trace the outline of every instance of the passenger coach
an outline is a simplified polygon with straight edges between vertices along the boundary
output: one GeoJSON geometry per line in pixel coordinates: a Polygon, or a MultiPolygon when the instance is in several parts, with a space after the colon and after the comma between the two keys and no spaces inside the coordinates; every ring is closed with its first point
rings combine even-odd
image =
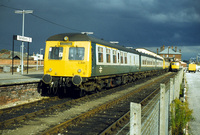
{"type": "Polygon", "coordinates": [[[164,63],[162,58],[143,53],[114,44],[95,38],[89,36],[85,34],[75,33],[66,33],[62,34],[58,34],[48,38],[46,42],[45,54],[44,65],[44,72],[43,81],[48,87],[48,91],[53,93],[58,92],[58,88],[63,88],[65,92],[69,87],[75,87],[80,89],[81,93],[84,91],[90,91],[99,90],[104,87],[110,87],[114,86],[147,76],[148,75],[156,74],[158,71],[162,71],[164,66],[163,65],[164,63]]]}

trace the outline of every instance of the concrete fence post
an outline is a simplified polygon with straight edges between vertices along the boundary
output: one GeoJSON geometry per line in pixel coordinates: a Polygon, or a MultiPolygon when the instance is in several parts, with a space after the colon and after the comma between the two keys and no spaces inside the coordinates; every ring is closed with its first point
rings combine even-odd
{"type": "Polygon", "coordinates": [[[170,104],[173,102],[174,98],[174,79],[172,78],[170,78],[170,104]]]}
{"type": "Polygon", "coordinates": [[[178,94],[177,92],[177,98],[181,97],[180,96],[180,85],[182,80],[180,79],[181,73],[181,71],[180,71],[177,77],[178,81],[178,89],[177,87],[178,91],[177,90],[178,94]]]}
{"type": "MultiPolygon", "coordinates": [[[[172,118],[171,113],[174,109],[172,105],[171,107],[171,105],[174,101],[175,97],[175,93],[174,89],[175,91],[174,87],[175,83],[174,85],[174,78],[170,78],[170,113],[169,111],[170,122],[171,120],[171,116],[172,118]]],[[[172,129],[171,125],[168,133],[170,135],[172,134],[172,129]]]]}
{"type": "Polygon", "coordinates": [[[175,99],[178,98],[178,79],[177,74],[174,79],[175,87],[175,99]]]}
{"type": "Polygon", "coordinates": [[[130,135],[141,135],[141,104],[131,102],[130,109],[130,135]]]}
{"type": "Polygon", "coordinates": [[[166,105],[165,100],[165,94],[166,88],[165,84],[160,84],[160,133],[158,134],[163,135],[165,135],[166,132],[164,131],[166,131],[165,126],[165,121],[166,117],[165,110],[165,103],[166,105]]]}

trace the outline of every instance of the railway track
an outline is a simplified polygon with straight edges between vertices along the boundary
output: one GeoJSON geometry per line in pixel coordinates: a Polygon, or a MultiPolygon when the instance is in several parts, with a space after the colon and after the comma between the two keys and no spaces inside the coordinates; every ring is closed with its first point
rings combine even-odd
{"type": "MultiPolygon", "coordinates": [[[[130,111],[127,112],[121,117],[117,120],[111,125],[102,132],[101,131],[100,135],[119,134],[117,135],[121,134],[125,134],[129,133],[130,128],[129,126],[130,122],[129,124],[130,118],[130,111]]],[[[152,108],[159,99],[160,95],[160,90],[159,86],[152,86],[147,89],[152,89],[152,91],[149,95],[139,102],[142,106],[142,118],[143,116],[142,123],[145,119],[149,114],[148,111],[149,113],[149,108],[152,108]],[[156,88],[157,87],[159,88],[156,88]]],[[[161,81],[162,83],[166,83],[170,80],[166,80],[169,78],[163,80],[161,81]]],[[[160,83],[160,80],[159,82],[156,82],[157,84],[160,83]]]]}
{"type": "MultiPolygon", "coordinates": [[[[1,121],[0,125],[2,133],[2,134],[6,134],[9,132],[13,134],[14,131],[12,132],[9,131],[10,125],[12,129],[13,128],[18,127],[22,121],[22,125],[31,124],[28,122],[24,122],[31,119],[36,122],[36,120],[32,118],[40,119],[40,118],[37,117],[46,117],[40,120],[43,121],[47,120],[51,121],[51,116],[49,115],[53,115],[53,117],[57,116],[61,114],[66,115],[59,119],[63,119],[58,123],[62,123],[63,127],[61,125],[61,129],[59,125],[47,131],[45,130],[56,125],[57,125],[58,122],[52,123],[46,126],[38,128],[37,132],[32,134],[52,134],[52,131],[52,130],[57,132],[53,132],[54,133],[64,132],[65,133],[73,132],[73,128],[75,129],[76,127],[80,128],[80,126],[75,126],[73,125],[78,125],[85,122],[84,121],[84,120],[89,121],[95,121],[93,120],[89,120],[93,118],[98,119],[93,116],[101,117],[104,116],[109,108],[112,108],[118,104],[117,106],[125,101],[124,100],[130,99],[131,92],[133,88],[129,88],[128,87],[132,87],[130,86],[136,84],[129,84],[123,86],[108,90],[98,93],[83,97],[84,98],[76,99],[72,99],[63,103],[59,104],[43,109],[27,114],[13,118],[14,119],[9,119],[5,121],[1,121]],[[82,105],[84,109],[84,106],[89,106],[88,110],[86,109],[79,112],[75,109],[80,109],[82,105]],[[117,98],[119,99],[111,101],[111,99],[107,99],[106,95],[112,96],[112,95],[117,97],[111,97],[113,98],[117,98]],[[128,92],[127,97],[123,97],[119,98],[119,97],[124,93],[128,92]],[[100,103],[93,106],[94,102],[98,102],[100,103]],[[114,93],[115,92],[118,91],[118,95],[112,93],[114,93]],[[63,124],[63,123],[67,123],[67,126],[63,124]],[[130,90],[122,90],[124,89],[128,89],[130,90]],[[104,103],[107,102],[106,104],[104,103]],[[72,111],[74,110],[75,112],[72,111]],[[82,115],[77,115],[80,114],[82,115]],[[66,121],[68,122],[63,122],[66,121]]],[[[107,127],[113,123],[118,118],[125,114],[122,110],[123,113],[116,113],[119,115],[113,115],[115,119],[114,121],[112,120],[106,125],[107,127]]],[[[135,86],[134,89],[139,88],[139,90],[134,90],[133,94],[138,92],[142,90],[141,86],[135,86]]],[[[102,125],[102,127],[101,131],[95,131],[95,133],[99,133],[105,129],[105,125],[102,125]]],[[[147,78],[146,80],[140,80],[142,83],[142,81],[146,81],[151,78],[147,78]]],[[[87,129],[86,126],[81,126],[84,127],[83,131],[87,129]]],[[[111,119],[112,114],[109,118],[111,119]]],[[[124,106],[123,103],[121,106],[124,106]]],[[[149,84],[149,86],[151,85],[153,84],[149,84]]],[[[125,110],[126,106],[123,110],[125,110]]],[[[99,121],[99,123],[103,123],[101,122],[99,121]]],[[[19,132],[15,132],[16,134],[19,132]]],[[[113,112],[113,110],[110,111],[113,112]]],[[[154,81],[155,83],[155,78],[154,81]]],[[[19,128],[18,131],[20,130],[19,128]]]]}
{"type": "MultiPolygon", "coordinates": [[[[50,97],[48,97],[41,100],[36,101],[19,105],[7,108],[1,109],[0,112],[0,129],[8,127],[13,124],[15,124],[21,121],[32,118],[38,115],[40,115],[49,110],[47,109],[43,109],[54,104],[58,104],[56,103],[61,101],[57,96],[55,97],[48,98],[50,97]]],[[[67,98],[66,100],[68,100],[67,98]]]]}
{"type": "Polygon", "coordinates": [[[175,74],[169,74],[167,75],[162,77],[147,84],[120,97],[102,105],[94,109],[80,115],[72,119],[66,121],[42,133],[44,135],[61,133],[64,134],[68,134],[72,135],[79,134],[85,134],[92,135],[101,133],[103,135],[109,134],[113,134],[114,130],[118,127],[123,123],[125,124],[127,120],[129,120],[130,115],[129,108],[130,102],[135,102],[140,103],[141,101],[142,105],[145,105],[148,101],[148,100],[154,96],[158,91],[159,84],[168,80],[175,74]],[[109,128],[105,128],[109,126],[109,128]],[[105,131],[103,130],[106,129],[105,131]]]}
{"type": "Polygon", "coordinates": [[[48,98],[44,98],[40,100],[28,103],[22,104],[19,105],[6,108],[0,109],[0,116],[4,114],[13,113],[21,110],[26,108],[30,108],[34,106],[36,106],[40,104],[44,104],[44,103],[52,101],[59,100],[59,98],[57,97],[50,97],[52,98],[46,97],[48,98]]]}

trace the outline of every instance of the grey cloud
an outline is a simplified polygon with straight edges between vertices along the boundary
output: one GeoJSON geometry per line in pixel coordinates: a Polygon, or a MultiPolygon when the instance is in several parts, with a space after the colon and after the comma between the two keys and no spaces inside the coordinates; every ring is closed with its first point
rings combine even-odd
{"type": "MultiPolygon", "coordinates": [[[[119,41],[121,45],[128,46],[142,47],[144,46],[148,47],[152,46],[171,45],[176,45],[180,46],[187,45],[200,45],[200,22],[200,7],[199,9],[200,2],[197,0],[170,0],[166,1],[156,0],[83,0],[50,0],[37,0],[33,1],[21,0],[16,1],[12,0],[2,0],[2,4],[22,9],[34,9],[34,14],[46,19],[65,26],[83,31],[93,31],[96,37],[105,39],[106,40],[115,40],[119,41]]],[[[25,22],[25,33],[29,36],[33,37],[33,43],[35,46],[35,51],[45,44],[45,41],[50,35],[67,32],[77,32],[41,20],[30,15],[27,15],[25,22]]],[[[0,30],[1,28],[0,35],[1,35],[0,40],[4,42],[9,42],[6,44],[11,44],[8,39],[14,34],[21,33],[21,16],[14,14],[14,12],[9,9],[0,7],[0,30]]],[[[0,45],[0,49],[4,46],[0,45]]]]}

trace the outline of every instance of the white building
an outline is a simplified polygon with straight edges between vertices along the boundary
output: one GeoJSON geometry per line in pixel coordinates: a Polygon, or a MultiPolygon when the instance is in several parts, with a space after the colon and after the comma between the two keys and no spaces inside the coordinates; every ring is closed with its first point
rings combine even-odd
{"type": "Polygon", "coordinates": [[[36,54],[34,57],[34,55],[30,57],[33,57],[35,61],[39,60],[43,60],[43,55],[41,54],[36,54]]]}

